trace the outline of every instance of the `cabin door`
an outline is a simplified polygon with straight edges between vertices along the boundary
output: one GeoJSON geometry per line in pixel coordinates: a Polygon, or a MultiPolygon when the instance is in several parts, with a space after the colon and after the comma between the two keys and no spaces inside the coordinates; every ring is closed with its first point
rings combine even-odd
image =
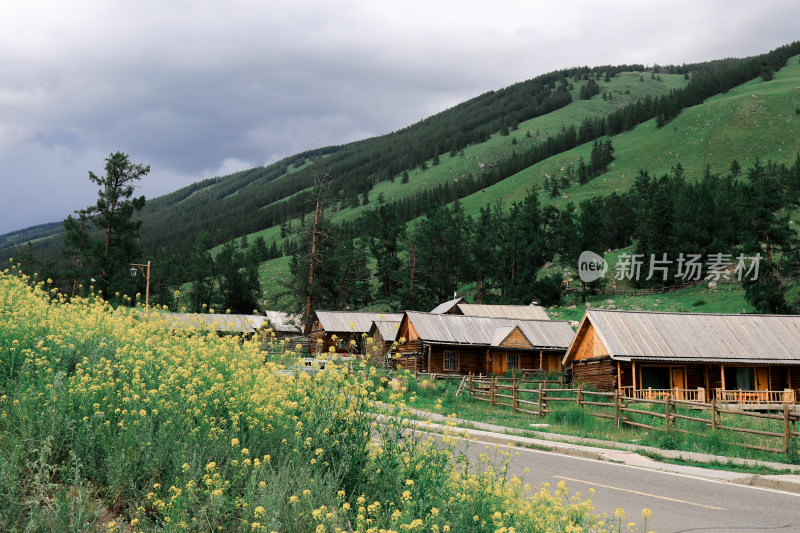
{"type": "Polygon", "coordinates": [[[497,375],[505,373],[506,369],[504,368],[505,356],[502,354],[496,353],[492,353],[491,358],[491,372],[497,375]]]}
{"type": "Polygon", "coordinates": [[[755,374],[755,389],[758,391],[765,391],[759,395],[759,400],[763,402],[768,400],[768,395],[766,391],[769,391],[769,369],[765,367],[757,367],[755,374]]]}
{"type": "Polygon", "coordinates": [[[768,368],[764,367],[756,368],[756,390],[761,391],[769,391],[769,373],[768,368]]]}
{"type": "Polygon", "coordinates": [[[675,393],[675,398],[680,400],[684,399],[685,380],[684,367],[671,367],[671,389],[678,389],[675,393]]]}

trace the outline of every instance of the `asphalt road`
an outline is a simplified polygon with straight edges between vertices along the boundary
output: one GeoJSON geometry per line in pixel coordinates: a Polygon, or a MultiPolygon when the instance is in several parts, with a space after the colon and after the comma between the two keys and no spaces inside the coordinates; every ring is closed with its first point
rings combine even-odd
{"type": "MultiPolygon", "coordinates": [[[[635,521],[641,526],[641,510],[648,507],[652,512],[646,528],[660,533],[683,532],[800,532],[800,494],[743,485],[684,474],[657,471],[641,467],[524,448],[514,447],[509,472],[522,477],[526,467],[531,470],[524,480],[534,486],[547,482],[554,488],[563,479],[570,494],[579,491],[586,496],[592,486],[596,491],[591,500],[599,513],[605,512],[612,516],[617,508],[625,509],[627,518],[623,523],[623,531],[628,521],[635,521]]],[[[491,453],[496,445],[473,441],[460,447],[456,453],[464,453],[476,464],[481,453],[491,453]]]]}

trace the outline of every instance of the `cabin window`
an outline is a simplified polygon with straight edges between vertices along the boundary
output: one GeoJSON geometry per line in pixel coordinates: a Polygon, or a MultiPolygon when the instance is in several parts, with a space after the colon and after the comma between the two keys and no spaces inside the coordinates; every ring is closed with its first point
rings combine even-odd
{"type": "Polygon", "coordinates": [[[671,389],[671,387],[670,367],[657,367],[643,366],[641,369],[641,389],[671,389]]]}
{"type": "Polygon", "coordinates": [[[756,390],[755,383],[754,368],[750,367],[725,367],[724,371],[725,375],[726,389],[731,390],[735,390],[739,389],[744,390],[756,390]]]}
{"type": "Polygon", "coordinates": [[[509,354],[508,356],[507,354],[507,365],[508,369],[519,369],[519,355],[517,354],[513,355],[509,354]]]}
{"type": "Polygon", "coordinates": [[[444,360],[443,369],[446,371],[458,371],[458,361],[459,353],[456,351],[444,351],[444,360]]]}

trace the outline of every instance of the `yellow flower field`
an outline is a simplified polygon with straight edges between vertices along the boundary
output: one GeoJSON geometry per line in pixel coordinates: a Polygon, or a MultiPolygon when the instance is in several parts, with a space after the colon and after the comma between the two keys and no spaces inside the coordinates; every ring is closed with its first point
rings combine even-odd
{"type": "Polygon", "coordinates": [[[502,460],[469,467],[456,461],[447,445],[401,436],[402,427],[375,424],[374,383],[366,370],[281,375],[277,364],[266,362],[259,344],[214,334],[172,333],[154,311],[140,308],[112,308],[98,298],[70,300],[11,268],[0,273],[0,531],[278,531],[282,532],[527,531],[618,531],[621,521],[605,522],[593,513],[590,501],[569,495],[565,486],[528,488],[521,479],[507,478],[502,460]]]}

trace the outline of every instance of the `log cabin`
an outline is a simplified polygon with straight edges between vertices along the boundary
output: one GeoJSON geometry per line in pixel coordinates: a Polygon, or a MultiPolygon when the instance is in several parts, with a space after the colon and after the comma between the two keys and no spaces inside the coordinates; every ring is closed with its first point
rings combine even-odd
{"type": "Polygon", "coordinates": [[[592,385],[599,391],[619,391],[623,395],[645,398],[671,397],[690,401],[707,402],[713,399],[728,403],[795,403],[800,385],[800,316],[658,312],[588,309],[579,326],[574,339],[563,359],[563,366],[571,368],[573,380],[592,385]]]}
{"type": "Polygon", "coordinates": [[[400,342],[394,361],[397,366],[433,373],[477,374],[503,374],[512,369],[557,372],[561,370],[561,360],[574,335],[573,331],[567,322],[544,320],[528,320],[405,311],[396,337],[400,342]]]}
{"type": "Polygon", "coordinates": [[[331,347],[338,353],[363,353],[363,339],[369,332],[374,321],[400,321],[403,315],[398,313],[331,311],[317,310],[315,314],[315,319],[309,335],[312,339],[312,350],[318,353],[330,351],[331,347]],[[350,340],[355,341],[353,345],[350,340]]]}

